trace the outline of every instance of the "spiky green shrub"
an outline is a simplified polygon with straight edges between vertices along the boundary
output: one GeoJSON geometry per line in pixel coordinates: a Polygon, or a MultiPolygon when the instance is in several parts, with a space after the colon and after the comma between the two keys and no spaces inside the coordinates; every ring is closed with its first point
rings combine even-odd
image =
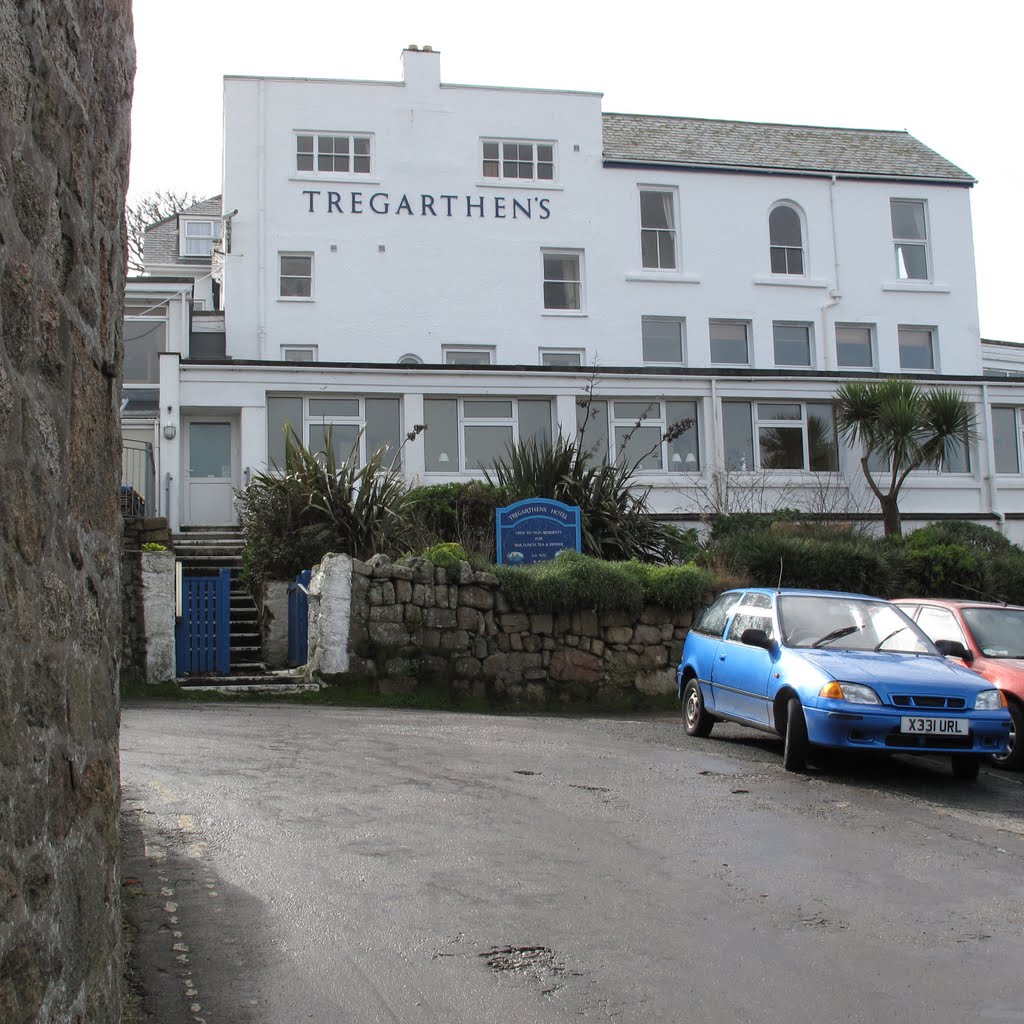
{"type": "Polygon", "coordinates": [[[571,441],[559,437],[553,444],[540,444],[533,439],[525,439],[510,448],[505,458],[498,460],[485,477],[505,492],[508,503],[543,496],[581,509],[581,550],[585,554],[612,561],[636,559],[646,562],[677,562],[692,556],[697,544],[695,531],[683,533],[652,518],[652,510],[648,502],[649,488],[636,488],[631,467],[620,464],[594,463],[577,438],[571,441]]]}
{"type": "Polygon", "coordinates": [[[713,579],[708,573],[691,564],[675,566],[653,566],[636,560],[613,562],[567,551],[550,561],[522,567],[499,566],[494,569],[505,595],[513,606],[548,611],[569,611],[581,609],[618,610],[636,613],[648,602],[679,609],[698,607],[714,589],[713,579]]]}
{"type": "Polygon", "coordinates": [[[246,574],[252,580],[290,577],[315,563],[326,552],[346,553],[363,560],[377,553],[396,554],[404,539],[404,522],[400,508],[407,488],[398,473],[384,466],[382,452],[376,453],[360,466],[355,446],[344,461],[337,459],[329,431],[323,452],[313,453],[288,435],[284,473],[257,473],[250,484],[237,498],[246,546],[243,556],[246,574]]]}

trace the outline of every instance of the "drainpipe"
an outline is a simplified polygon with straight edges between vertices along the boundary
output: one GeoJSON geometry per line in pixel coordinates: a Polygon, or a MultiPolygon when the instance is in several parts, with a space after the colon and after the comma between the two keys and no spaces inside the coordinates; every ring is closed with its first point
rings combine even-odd
{"type": "Polygon", "coordinates": [[[834,285],[829,292],[829,301],[822,305],[820,313],[821,323],[821,344],[824,355],[823,368],[827,370],[835,369],[834,353],[830,342],[828,328],[828,310],[838,305],[842,297],[841,293],[836,225],[834,188],[837,182],[836,176],[832,175],[829,184],[829,199],[833,258],[833,271],[834,285]]]}
{"type": "Polygon", "coordinates": [[[265,81],[261,80],[258,86],[258,135],[257,170],[258,175],[257,254],[258,267],[257,280],[257,300],[258,322],[257,329],[258,357],[261,361],[265,359],[266,339],[266,190],[266,108],[265,81]]]}
{"type": "Polygon", "coordinates": [[[984,424],[985,424],[983,443],[985,455],[985,472],[988,486],[990,510],[999,524],[1000,533],[1006,534],[1006,515],[998,508],[998,490],[996,482],[992,415],[989,400],[988,384],[983,382],[981,386],[984,424]]]}

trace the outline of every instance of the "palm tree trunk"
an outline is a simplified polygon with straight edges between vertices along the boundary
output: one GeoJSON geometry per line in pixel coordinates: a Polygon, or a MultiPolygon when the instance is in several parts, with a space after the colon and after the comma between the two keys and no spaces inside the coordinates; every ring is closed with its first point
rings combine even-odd
{"type": "Polygon", "coordinates": [[[880,495],[879,499],[883,518],[885,536],[902,536],[902,531],[901,519],[896,496],[892,495],[880,495]]]}

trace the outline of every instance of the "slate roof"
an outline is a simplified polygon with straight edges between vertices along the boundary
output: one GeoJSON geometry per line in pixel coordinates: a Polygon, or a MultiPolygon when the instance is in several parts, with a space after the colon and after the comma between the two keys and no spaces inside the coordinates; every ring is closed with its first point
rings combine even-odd
{"type": "MultiPolygon", "coordinates": [[[[178,214],[175,214],[147,226],[144,239],[144,263],[147,267],[177,263],[190,266],[210,265],[211,257],[183,257],[179,255],[179,235],[178,214]]],[[[218,195],[201,201],[186,209],[181,211],[181,215],[219,218],[222,213],[222,196],[218,195]]]]}
{"type": "Polygon", "coordinates": [[[926,181],[969,186],[976,182],[972,176],[903,131],[836,128],[613,113],[603,113],[604,158],[606,162],[759,172],[784,171],[807,174],[835,174],[843,176],[926,181]]]}

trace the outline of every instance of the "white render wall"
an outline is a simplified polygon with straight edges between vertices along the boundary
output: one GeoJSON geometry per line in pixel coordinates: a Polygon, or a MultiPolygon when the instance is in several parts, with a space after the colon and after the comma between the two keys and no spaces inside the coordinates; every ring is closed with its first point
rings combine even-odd
{"type": "Polygon", "coordinates": [[[879,371],[898,371],[897,324],[937,327],[938,372],[977,375],[981,369],[969,199],[967,188],[807,177],[602,167],[600,95],[439,85],[437,53],[405,52],[407,74],[422,79],[415,84],[230,78],[225,81],[225,210],[239,209],[232,221],[232,252],[226,257],[225,292],[228,309],[228,354],[236,358],[281,359],[281,345],[316,344],[320,361],[393,361],[409,352],[439,363],[443,344],[494,345],[498,364],[537,364],[539,347],[584,348],[587,361],[609,366],[641,363],[641,316],[686,317],[686,364],[709,366],[708,318],[732,318],[752,321],[754,367],[773,368],[772,320],[812,323],[815,369],[835,369],[833,323],[875,324],[879,371]],[[296,130],[373,133],[374,174],[341,181],[298,176],[294,170],[296,130]],[[483,182],[479,174],[481,137],[556,140],[556,184],[549,188],[483,182]],[[643,272],[640,258],[639,185],[675,190],[680,266],[676,273],[643,272]],[[934,283],[897,282],[888,199],[926,199],[934,283]],[[805,215],[806,278],[771,278],[768,265],[768,211],[780,199],[795,203],[805,215]],[[583,249],[585,301],[582,314],[543,311],[541,248],[583,249]],[[314,253],[314,301],[278,299],[278,252],[314,253]],[[494,217],[496,198],[510,211],[513,199],[532,200],[533,218],[494,217]],[[390,211],[379,215],[367,208],[373,193],[387,193],[390,211]],[[466,216],[466,197],[484,200],[486,216],[466,216]],[[437,216],[422,213],[422,195],[433,196],[437,216]],[[329,192],[337,192],[344,212],[328,212],[329,192]],[[350,213],[352,191],[362,194],[362,213],[350,213]],[[454,195],[453,216],[446,216],[442,195],[454,195]],[[405,194],[413,211],[396,213],[405,194]],[[540,199],[547,199],[548,218],[540,219],[540,199]]]}
{"type": "MultiPolygon", "coordinates": [[[[722,400],[828,401],[836,392],[834,323],[874,325],[878,371],[899,372],[897,326],[935,327],[939,370],[975,404],[982,433],[967,474],[915,473],[900,499],[904,514],[1024,515],[1024,476],[994,476],[986,423],[991,404],[1023,405],[1020,382],[982,380],[968,188],[805,176],[720,173],[602,166],[601,99],[598,94],[440,85],[438,53],[406,52],[405,84],[228,77],[225,82],[224,210],[231,215],[231,247],[223,270],[228,363],[193,364],[170,355],[161,358],[161,417],[177,425],[176,439],[161,440],[161,487],[173,528],[185,521],[184,417],[231,421],[239,487],[267,465],[267,395],[400,397],[403,433],[424,420],[424,397],[466,395],[551,398],[556,424],[566,436],[575,432],[576,400],[590,383],[588,372],[537,370],[540,348],[582,348],[586,365],[597,366],[595,398],[696,400],[701,474],[662,472],[643,477],[656,512],[693,517],[713,504],[722,457],[722,400]],[[815,375],[717,372],[709,367],[708,319],[750,320],[753,370],[774,371],[772,321],[810,323],[815,375]],[[296,131],[372,133],[373,175],[327,181],[294,172],[296,131]],[[481,137],[556,142],[556,181],[549,188],[481,180],[481,137]],[[932,283],[896,280],[889,198],[927,200],[932,283]],[[641,268],[639,194],[641,186],[675,192],[679,267],[670,273],[641,268]],[[546,248],[583,250],[585,296],[581,313],[543,311],[541,251],[546,248]],[[769,275],[768,211],[779,200],[795,204],[803,215],[806,274],[802,279],[769,275]],[[643,316],[684,317],[686,372],[639,373],[643,316]],[[494,345],[497,363],[525,369],[398,367],[407,352],[439,364],[443,345],[494,345]],[[314,301],[278,298],[278,253],[314,253],[314,301]],[[281,364],[281,345],[317,345],[319,364],[281,364]],[[368,210],[374,193],[387,193],[388,214],[368,210]],[[531,207],[532,217],[509,217],[514,200],[531,207]],[[346,212],[328,211],[333,191],[346,212]],[[432,197],[436,216],[424,211],[422,196],[432,197]],[[371,363],[375,366],[329,367],[329,362],[371,363]]],[[[840,475],[772,472],[738,481],[748,505],[814,507],[839,513],[878,510],[865,490],[856,453],[840,449],[840,475]]],[[[423,435],[404,446],[403,463],[409,483],[439,483],[466,477],[426,472],[423,435]]]]}

